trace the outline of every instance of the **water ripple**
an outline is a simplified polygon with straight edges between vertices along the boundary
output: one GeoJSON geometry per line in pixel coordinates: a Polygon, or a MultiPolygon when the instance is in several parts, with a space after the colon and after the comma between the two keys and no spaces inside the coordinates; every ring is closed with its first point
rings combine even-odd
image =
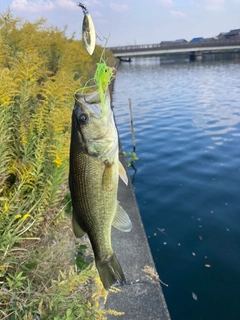
{"type": "Polygon", "coordinates": [[[138,203],[155,262],[161,278],[170,285],[168,289],[163,288],[172,320],[215,319],[221,320],[236,319],[239,314],[240,278],[240,260],[238,244],[240,243],[240,203],[239,196],[240,174],[240,111],[239,106],[240,72],[240,63],[221,63],[162,65],[156,60],[145,63],[122,64],[115,82],[113,100],[118,128],[124,150],[131,151],[131,133],[129,121],[128,99],[131,98],[138,159],[136,163],[137,170],[134,186],[138,203]],[[196,292],[201,303],[201,309],[197,309],[190,292],[196,292]],[[159,232],[157,227],[164,228],[167,236],[159,232]],[[203,264],[213,265],[209,270],[203,264]],[[183,306],[188,312],[180,312],[183,306]]]}

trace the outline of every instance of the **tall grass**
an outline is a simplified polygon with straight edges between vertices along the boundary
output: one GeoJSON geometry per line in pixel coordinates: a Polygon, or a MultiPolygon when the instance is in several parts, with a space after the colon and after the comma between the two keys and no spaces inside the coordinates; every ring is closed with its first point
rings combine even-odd
{"type": "Polygon", "coordinates": [[[76,246],[69,223],[69,218],[65,213],[66,199],[69,199],[67,186],[69,145],[70,141],[71,112],[74,101],[73,96],[74,91],[83,86],[92,74],[103,49],[98,45],[92,58],[85,51],[80,40],[66,38],[64,31],[44,26],[44,18],[32,23],[14,17],[9,10],[0,15],[0,289],[0,319],[26,319],[32,320],[40,311],[41,319],[104,319],[105,312],[98,308],[99,297],[107,296],[92,264],[79,274],[75,261],[74,251],[76,246]]]}

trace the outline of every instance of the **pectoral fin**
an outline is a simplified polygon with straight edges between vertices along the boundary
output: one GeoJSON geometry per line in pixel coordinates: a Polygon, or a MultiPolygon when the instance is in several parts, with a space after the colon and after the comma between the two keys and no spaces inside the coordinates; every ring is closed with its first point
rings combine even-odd
{"type": "Polygon", "coordinates": [[[77,238],[81,238],[85,233],[79,225],[74,216],[74,215],[73,213],[72,220],[72,224],[74,233],[77,238]]]}
{"type": "Polygon", "coordinates": [[[128,232],[131,231],[132,227],[132,223],[128,215],[118,203],[115,217],[114,218],[112,225],[116,228],[124,232],[128,232]]]}
{"type": "Polygon", "coordinates": [[[120,178],[121,178],[126,185],[128,185],[128,178],[125,170],[121,162],[119,161],[118,165],[119,173],[120,178]]]}

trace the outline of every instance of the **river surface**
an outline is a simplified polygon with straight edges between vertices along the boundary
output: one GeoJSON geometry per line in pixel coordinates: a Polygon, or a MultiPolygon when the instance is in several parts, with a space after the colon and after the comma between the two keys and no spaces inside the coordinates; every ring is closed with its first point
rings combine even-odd
{"type": "MultiPolygon", "coordinates": [[[[137,59],[131,63],[122,63],[114,85],[113,104],[123,150],[127,152],[132,151],[132,141],[129,120],[128,98],[131,98],[136,145],[136,152],[139,159],[134,163],[137,170],[133,184],[139,208],[155,264],[161,280],[168,285],[162,287],[172,320],[240,320],[240,314],[240,62],[217,62],[170,64],[160,64],[158,59],[137,59]]],[[[135,171],[128,169],[132,178],[135,171]]]]}

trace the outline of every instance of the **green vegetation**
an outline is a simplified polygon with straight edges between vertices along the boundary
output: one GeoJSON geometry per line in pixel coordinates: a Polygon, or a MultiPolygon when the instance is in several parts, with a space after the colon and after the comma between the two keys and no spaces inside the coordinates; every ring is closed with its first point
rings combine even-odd
{"type": "MultiPolygon", "coordinates": [[[[86,239],[77,242],[72,233],[69,213],[69,196],[67,184],[71,118],[71,113],[74,102],[73,93],[79,88],[83,87],[87,80],[93,76],[103,48],[97,45],[92,58],[88,55],[81,42],[73,38],[67,39],[65,32],[52,27],[46,27],[44,18],[32,23],[14,17],[9,10],[0,16],[0,319],[10,319],[33,320],[40,311],[42,320],[51,319],[105,319],[105,313],[119,314],[110,310],[106,311],[99,309],[99,300],[102,296],[105,300],[107,294],[102,285],[93,263],[87,263],[84,258],[89,246],[86,239]]],[[[107,51],[108,64],[113,65],[115,60],[107,51]]]]}
{"type": "Polygon", "coordinates": [[[128,167],[134,166],[134,162],[137,160],[139,160],[135,152],[124,152],[124,151],[122,152],[125,157],[126,155],[128,167]]]}

